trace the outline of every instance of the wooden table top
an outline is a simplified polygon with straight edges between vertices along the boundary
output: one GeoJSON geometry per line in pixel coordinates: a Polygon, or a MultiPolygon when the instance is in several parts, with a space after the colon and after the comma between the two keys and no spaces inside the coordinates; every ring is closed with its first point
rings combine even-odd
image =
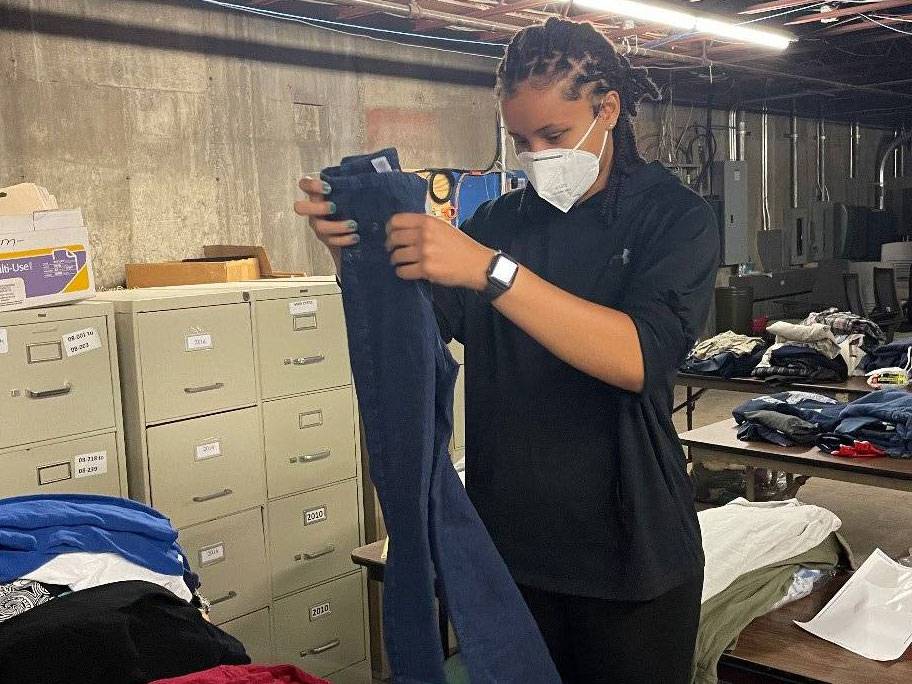
{"type": "Polygon", "coordinates": [[[849,575],[845,573],[828,583],[823,589],[800,601],[788,605],[754,621],[742,632],[736,649],[723,657],[722,663],[733,662],[762,666],[780,674],[805,677],[812,681],[826,682],[830,684],[895,684],[912,682],[912,661],[909,650],[900,661],[885,663],[869,660],[808,633],[792,623],[796,620],[806,622],[816,615],[848,579],[849,575]]]}
{"type": "Polygon", "coordinates": [[[772,459],[800,467],[794,472],[801,472],[800,465],[812,466],[895,479],[912,480],[912,459],[900,459],[885,457],[869,459],[855,459],[831,456],[814,447],[781,447],[773,444],[761,442],[745,442],[737,439],[737,426],[733,418],[712,424],[686,432],[680,435],[681,442],[686,446],[719,452],[772,459]]]}
{"type": "Polygon", "coordinates": [[[875,391],[867,385],[866,378],[852,376],[846,382],[838,383],[824,382],[820,383],[810,382],[799,382],[773,387],[759,379],[750,377],[726,379],[708,376],[681,373],[677,375],[676,385],[708,389],[764,394],[772,394],[790,390],[820,393],[829,396],[835,394],[847,394],[852,398],[857,398],[875,391]]]}

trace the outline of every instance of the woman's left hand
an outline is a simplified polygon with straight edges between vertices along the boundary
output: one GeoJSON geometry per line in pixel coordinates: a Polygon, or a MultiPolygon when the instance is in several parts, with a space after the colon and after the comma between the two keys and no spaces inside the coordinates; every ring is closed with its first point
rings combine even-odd
{"type": "Polygon", "coordinates": [[[405,213],[394,215],[387,224],[387,236],[386,246],[398,276],[407,280],[426,279],[434,283],[450,287],[462,287],[481,291],[485,288],[487,281],[487,270],[495,251],[480,244],[444,220],[429,215],[405,213]]]}

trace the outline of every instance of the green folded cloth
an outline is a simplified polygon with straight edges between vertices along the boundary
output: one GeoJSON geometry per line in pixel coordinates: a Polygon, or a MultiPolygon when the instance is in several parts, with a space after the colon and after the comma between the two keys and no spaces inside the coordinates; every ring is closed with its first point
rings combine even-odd
{"type": "Polygon", "coordinates": [[[786,596],[797,571],[802,568],[829,570],[836,568],[844,558],[851,565],[851,550],[837,533],[832,533],[818,546],[798,556],[764,567],[741,576],[726,589],[702,604],[700,623],[691,680],[693,684],[718,684],[717,669],[719,661],[725,651],[734,649],[741,631],[755,619],[770,612],[773,606],[786,596]]]}

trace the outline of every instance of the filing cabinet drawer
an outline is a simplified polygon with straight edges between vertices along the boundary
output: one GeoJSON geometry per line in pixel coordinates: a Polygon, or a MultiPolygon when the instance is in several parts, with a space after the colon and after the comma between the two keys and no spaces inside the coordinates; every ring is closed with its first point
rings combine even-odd
{"type": "Polygon", "coordinates": [[[356,476],[355,428],[352,389],[346,388],[264,403],[263,405],[268,494],[272,498],[319,487],[356,476]]]}
{"type": "Polygon", "coordinates": [[[261,504],[265,499],[265,478],[258,410],[251,408],[150,428],[146,430],[152,498],[152,505],[170,517],[174,525],[179,528],[212,519],[261,504]]]}
{"type": "Polygon", "coordinates": [[[370,662],[366,661],[325,677],[332,684],[373,684],[372,673],[370,662]]]}
{"type": "Polygon", "coordinates": [[[350,384],[350,368],[341,295],[325,295],[310,298],[269,300],[255,302],[260,378],[263,398],[272,398],[350,384]]]}
{"type": "Polygon", "coordinates": [[[251,325],[248,304],[232,304],[226,305],[144,313],[140,314],[138,323],[141,342],[143,390],[147,423],[198,415],[255,403],[256,397],[251,325]]]}
{"type": "Polygon", "coordinates": [[[454,419],[453,436],[453,443],[456,450],[465,449],[465,371],[464,366],[460,366],[457,377],[454,390],[453,421],[454,419]]]}
{"type": "Polygon", "coordinates": [[[275,605],[275,643],[277,660],[295,665],[308,672],[321,677],[344,669],[363,660],[365,656],[362,579],[360,574],[354,574],[277,601],[275,605]]]}
{"type": "Polygon", "coordinates": [[[252,614],[218,625],[221,629],[241,642],[244,646],[253,663],[260,664],[268,664],[274,661],[271,635],[269,609],[263,609],[252,614]]]}
{"type": "Polygon", "coordinates": [[[271,556],[274,596],[280,596],[328,579],[354,569],[350,556],[351,551],[359,545],[358,503],[356,482],[352,480],[311,492],[268,503],[271,556]]]}
{"type": "Polygon", "coordinates": [[[112,433],[77,439],[0,455],[0,498],[31,494],[66,493],[78,493],[121,496],[120,475],[116,436],[112,433]]]}
{"type": "Polygon", "coordinates": [[[187,555],[191,568],[200,576],[202,593],[212,604],[210,617],[214,623],[218,624],[249,613],[270,604],[269,584],[270,580],[261,507],[180,530],[179,542],[187,555]]]}
{"type": "Polygon", "coordinates": [[[116,425],[113,382],[106,320],[103,316],[63,321],[0,327],[2,343],[0,354],[0,448],[111,428],[116,425]]]}

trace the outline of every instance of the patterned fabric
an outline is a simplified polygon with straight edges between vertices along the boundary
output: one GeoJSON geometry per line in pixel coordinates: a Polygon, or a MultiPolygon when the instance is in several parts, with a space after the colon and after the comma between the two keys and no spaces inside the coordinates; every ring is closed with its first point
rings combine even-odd
{"type": "Polygon", "coordinates": [[[866,352],[871,352],[886,341],[886,336],[881,328],[875,323],[870,320],[849,312],[841,312],[838,308],[834,307],[818,313],[811,313],[803,324],[808,325],[817,323],[827,325],[836,334],[865,334],[865,340],[862,347],[866,352]]]}
{"type": "Polygon", "coordinates": [[[762,339],[740,335],[731,331],[727,331],[697,344],[690,353],[689,358],[705,360],[724,352],[730,352],[738,356],[748,356],[753,354],[758,344],[762,344],[762,339]]]}
{"type": "Polygon", "coordinates": [[[66,589],[61,587],[51,587],[29,580],[16,580],[10,583],[0,585],[0,623],[17,616],[33,608],[48,602],[61,592],[57,589],[66,589]]]}

